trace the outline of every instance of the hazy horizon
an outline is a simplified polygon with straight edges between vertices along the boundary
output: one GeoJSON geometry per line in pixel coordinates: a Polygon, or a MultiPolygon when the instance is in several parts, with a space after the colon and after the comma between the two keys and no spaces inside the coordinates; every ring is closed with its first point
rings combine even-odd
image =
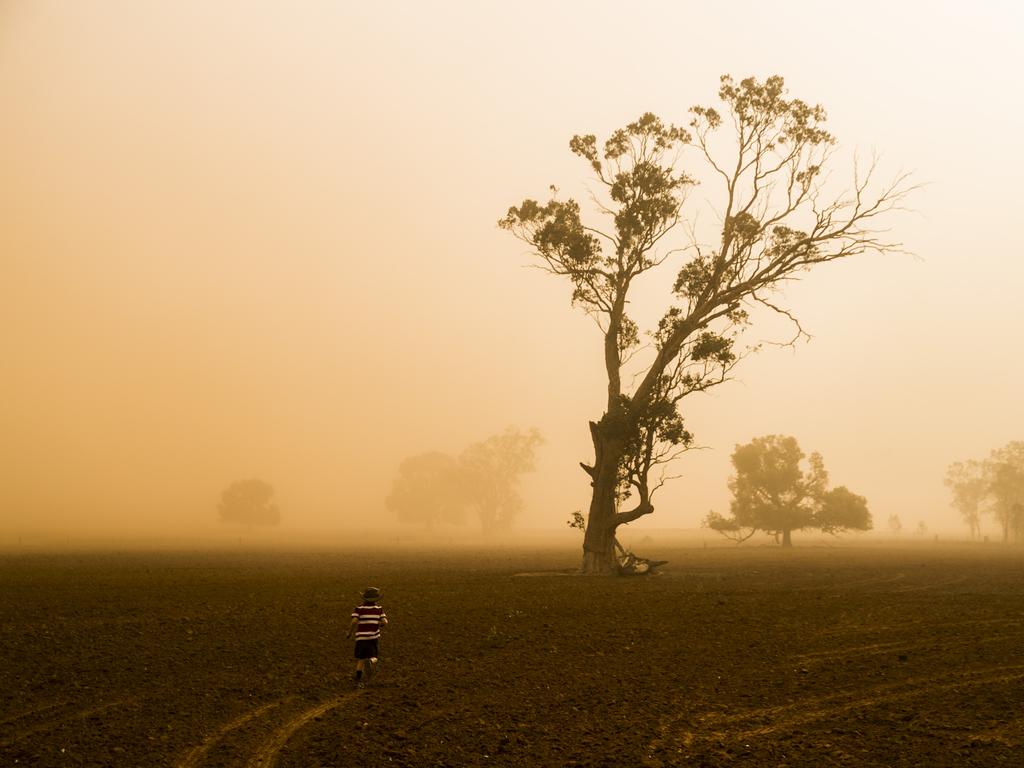
{"type": "MultiPolygon", "coordinates": [[[[557,187],[586,204],[591,171],[567,149],[572,134],[595,133],[600,140],[647,110],[684,125],[690,105],[714,102],[719,75],[782,75],[792,96],[825,106],[839,146],[832,173],[848,180],[854,157],[878,152],[881,178],[909,170],[923,187],[888,223],[909,254],[869,255],[824,266],[788,288],[784,298],[813,339],[792,349],[767,348],[739,367],[736,381],[686,401],[683,414],[701,447],[680,459],[676,479],[655,496],[656,513],[630,530],[696,528],[708,510],[728,511],[732,447],[768,433],[794,435],[805,452],[821,451],[832,481],[867,497],[877,529],[897,513],[908,532],[921,520],[934,532],[968,534],[941,481],[945,468],[1023,437],[1020,400],[1024,367],[1018,348],[1024,268],[1012,230],[1022,203],[1020,136],[1024,120],[1017,78],[1023,64],[1024,10],[1012,3],[733,4],[728,11],[682,3],[639,3],[625,25],[617,3],[442,4],[33,2],[13,0],[0,6],[0,160],[5,170],[0,189],[0,343],[6,363],[0,407],[0,541],[23,534],[176,536],[216,527],[219,493],[234,480],[257,476],[275,485],[285,532],[385,529],[397,524],[383,504],[402,458],[428,451],[454,453],[512,425],[542,431],[537,471],[524,479],[522,530],[557,529],[588,502],[588,480],[577,464],[593,457],[586,421],[600,417],[605,397],[599,331],[570,301],[570,286],[532,269],[526,247],[495,226],[509,206],[557,187]]],[[[660,313],[654,287],[636,313],[652,322],[660,313]]],[[[710,183],[690,194],[695,207],[715,197],[710,183]]],[[[985,516],[981,532],[996,535],[996,523],[985,516]]]]}

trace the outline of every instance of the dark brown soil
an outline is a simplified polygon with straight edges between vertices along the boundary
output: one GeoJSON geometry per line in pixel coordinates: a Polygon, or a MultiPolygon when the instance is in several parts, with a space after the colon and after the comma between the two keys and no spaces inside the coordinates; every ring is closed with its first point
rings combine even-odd
{"type": "Polygon", "coordinates": [[[643,553],[672,560],[659,577],[591,579],[556,573],[575,564],[576,553],[497,550],[470,553],[160,554],[0,555],[0,766],[504,766],[1020,766],[1024,739],[1024,561],[1020,550],[990,546],[941,548],[924,545],[915,548],[699,549],[643,553]],[[350,643],[342,639],[360,588],[380,585],[389,617],[378,678],[363,691],[352,688],[350,643]]]}

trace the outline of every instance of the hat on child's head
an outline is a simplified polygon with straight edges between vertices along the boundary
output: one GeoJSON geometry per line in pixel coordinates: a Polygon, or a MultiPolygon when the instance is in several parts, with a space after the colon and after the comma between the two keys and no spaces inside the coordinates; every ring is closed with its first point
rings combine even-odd
{"type": "Polygon", "coordinates": [[[381,594],[379,589],[375,587],[368,587],[363,593],[363,599],[368,600],[375,600],[379,599],[381,594]]]}

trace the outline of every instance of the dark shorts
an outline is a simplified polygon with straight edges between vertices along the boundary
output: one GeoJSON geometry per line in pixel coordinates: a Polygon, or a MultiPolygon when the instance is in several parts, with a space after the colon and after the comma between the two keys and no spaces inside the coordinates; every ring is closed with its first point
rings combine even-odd
{"type": "Polygon", "coordinates": [[[355,644],[355,650],[354,654],[356,659],[367,659],[379,656],[378,639],[365,640],[357,640],[355,644]]]}

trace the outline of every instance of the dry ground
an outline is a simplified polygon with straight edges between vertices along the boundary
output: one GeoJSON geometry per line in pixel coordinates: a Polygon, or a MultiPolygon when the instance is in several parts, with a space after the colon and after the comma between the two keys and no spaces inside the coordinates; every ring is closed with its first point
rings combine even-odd
{"type": "Polygon", "coordinates": [[[672,559],[664,574],[653,578],[588,579],[555,573],[575,564],[576,552],[508,550],[481,552],[79,554],[0,555],[0,766],[462,766],[991,766],[1024,764],[1024,557],[1016,548],[923,545],[911,548],[684,549],[643,553],[672,559]],[[351,648],[342,635],[361,586],[382,586],[391,623],[383,642],[381,672],[371,688],[356,691],[349,682],[351,648]]]}

